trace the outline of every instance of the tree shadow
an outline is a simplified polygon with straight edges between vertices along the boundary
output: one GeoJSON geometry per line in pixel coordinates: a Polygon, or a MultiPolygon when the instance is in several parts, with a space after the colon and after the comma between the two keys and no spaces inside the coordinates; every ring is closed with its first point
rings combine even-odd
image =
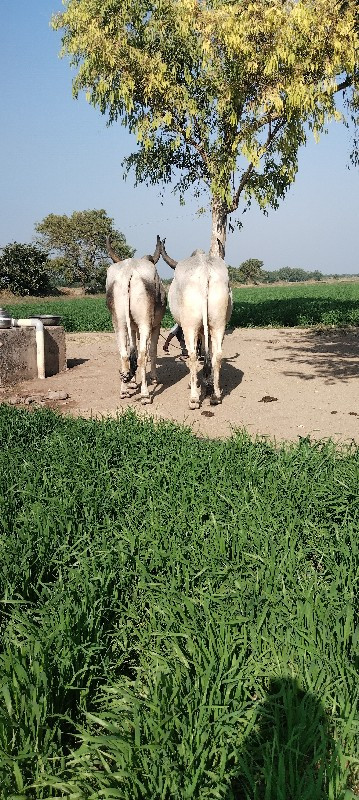
{"type": "MultiPolygon", "coordinates": [[[[346,382],[352,378],[359,378],[359,332],[340,329],[322,330],[296,331],[296,336],[292,341],[288,338],[284,346],[285,351],[283,355],[266,359],[272,362],[293,361],[293,368],[283,370],[283,374],[292,377],[297,377],[307,381],[318,377],[326,379],[326,383],[333,383],[338,380],[346,382]],[[312,368],[310,372],[300,369],[301,365],[312,368]],[[288,359],[288,350],[291,355],[288,359]]],[[[283,352],[283,344],[272,348],[283,352]]]]}
{"type": "Polygon", "coordinates": [[[302,690],[295,679],[289,678],[277,678],[270,681],[266,698],[258,707],[258,714],[251,733],[244,742],[240,753],[235,756],[238,764],[238,772],[226,796],[226,800],[328,800],[334,796],[329,786],[336,786],[340,762],[336,746],[329,729],[328,720],[321,702],[311,694],[302,690]]]}

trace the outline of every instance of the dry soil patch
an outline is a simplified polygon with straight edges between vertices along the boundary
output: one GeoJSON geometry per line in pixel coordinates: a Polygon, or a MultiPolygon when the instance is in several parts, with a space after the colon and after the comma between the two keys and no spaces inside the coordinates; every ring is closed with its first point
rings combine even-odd
{"type": "Polygon", "coordinates": [[[237,329],[225,335],[222,374],[223,400],[221,406],[211,407],[208,398],[204,398],[200,409],[193,411],[188,410],[188,366],[176,346],[170,345],[170,355],[163,354],[161,337],[158,353],[158,386],[153,389],[152,406],[142,407],[138,392],[131,399],[119,400],[119,362],[114,334],[110,333],[92,333],[70,334],[66,336],[68,367],[66,372],[41,381],[32,380],[1,391],[0,399],[6,400],[12,397],[45,397],[49,391],[63,391],[69,395],[69,400],[45,402],[63,413],[87,417],[117,414],[130,406],[140,413],[190,425],[197,434],[212,437],[226,437],[235,428],[242,427],[252,434],[265,435],[277,440],[294,440],[308,435],[316,439],[331,437],[337,441],[359,441],[359,334],[356,330],[274,329],[237,329]]]}

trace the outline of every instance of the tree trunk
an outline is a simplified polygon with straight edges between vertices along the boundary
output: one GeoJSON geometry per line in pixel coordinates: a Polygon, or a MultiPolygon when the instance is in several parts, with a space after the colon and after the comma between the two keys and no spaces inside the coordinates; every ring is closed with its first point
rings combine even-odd
{"type": "Polygon", "coordinates": [[[227,230],[227,226],[228,208],[222,201],[213,199],[212,204],[212,225],[211,242],[209,254],[224,259],[225,255],[225,251],[227,230]]]}

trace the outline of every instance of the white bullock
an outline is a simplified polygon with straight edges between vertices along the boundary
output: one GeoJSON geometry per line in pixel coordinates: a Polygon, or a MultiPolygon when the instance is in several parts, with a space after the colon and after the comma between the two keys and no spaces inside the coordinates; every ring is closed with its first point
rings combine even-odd
{"type": "Polygon", "coordinates": [[[161,247],[162,257],[175,271],[168,295],[170,310],[177,323],[182,327],[189,356],[190,380],[190,395],[189,408],[196,409],[200,404],[197,375],[199,368],[196,351],[198,337],[203,336],[205,351],[203,373],[205,383],[211,395],[210,400],[211,404],[221,403],[221,394],[219,384],[220,370],[222,358],[222,347],[225,329],[232,312],[232,296],[229,285],[228,270],[222,258],[205,254],[203,250],[196,250],[188,259],[176,262],[167,255],[163,240],[161,247]]]}
{"type": "Polygon", "coordinates": [[[115,263],[108,268],[106,286],[106,302],[111,314],[121,360],[120,374],[121,378],[121,398],[130,396],[129,385],[136,388],[136,369],[140,370],[141,390],[141,403],[151,402],[146,375],[147,354],[150,359],[150,374],[152,383],[156,384],[156,369],[157,347],[161,323],[166,307],[166,295],[155,266],[160,257],[161,243],[158,236],[155,256],[145,256],[139,259],[131,258],[121,260],[111,248],[109,237],[107,237],[107,248],[110,256],[115,263]]]}

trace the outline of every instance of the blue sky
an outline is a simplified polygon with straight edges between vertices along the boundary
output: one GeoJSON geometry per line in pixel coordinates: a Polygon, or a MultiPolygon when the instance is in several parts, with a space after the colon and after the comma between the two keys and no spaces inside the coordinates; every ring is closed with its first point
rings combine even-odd
{"type": "MultiPolygon", "coordinates": [[[[197,247],[208,250],[210,235],[210,215],[196,217],[197,201],[189,197],[185,206],[167,188],[163,201],[158,188],[134,187],[131,174],[123,181],[121,161],[133,149],[133,140],[120,124],[108,128],[104,117],[83,99],[73,100],[71,92],[71,72],[68,61],[59,59],[60,38],[48,27],[52,13],[61,10],[61,0],[0,0],[0,73],[2,77],[0,113],[1,159],[1,182],[0,247],[12,241],[30,242],[34,235],[34,225],[49,213],[70,214],[75,210],[104,207],[139,255],[153,250],[157,232],[166,237],[168,252],[176,259],[184,257],[197,247]]],[[[274,269],[287,265],[330,272],[359,272],[358,243],[359,171],[348,167],[352,135],[341,125],[334,123],[318,145],[313,141],[301,150],[299,171],[294,185],[277,211],[270,211],[268,217],[254,207],[243,216],[244,228],[229,235],[225,260],[234,267],[249,257],[263,259],[265,268],[274,269]]],[[[172,272],[161,262],[160,272],[164,277],[172,272]]]]}

